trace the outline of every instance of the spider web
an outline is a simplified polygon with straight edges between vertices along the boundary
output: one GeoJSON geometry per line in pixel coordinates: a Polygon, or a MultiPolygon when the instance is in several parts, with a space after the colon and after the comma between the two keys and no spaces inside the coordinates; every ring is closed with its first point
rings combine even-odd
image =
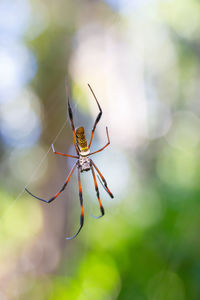
{"type": "MultiPolygon", "coordinates": [[[[25,190],[32,181],[35,175],[38,171],[40,168],[40,167],[45,160],[47,156],[51,150],[51,145],[50,145],[49,149],[46,152],[42,157],[40,161],[33,171],[27,183],[22,189],[17,196],[7,208],[0,219],[1,222],[6,216],[7,216],[9,212],[16,203],[18,201],[25,191],[25,190]]],[[[66,125],[67,121],[65,120],[61,128],[54,139],[53,140],[51,144],[53,144],[54,144],[60,135],[66,125]]]]}

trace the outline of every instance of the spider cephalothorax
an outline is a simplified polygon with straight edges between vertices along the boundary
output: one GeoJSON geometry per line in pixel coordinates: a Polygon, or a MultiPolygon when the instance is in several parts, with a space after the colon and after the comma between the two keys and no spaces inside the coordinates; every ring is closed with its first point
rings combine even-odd
{"type": "Polygon", "coordinates": [[[34,197],[44,202],[49,203],[56,199],[59,195],[66,187],[76,167],[77,168],[78,176],[78,182],[79,192],[81,211],[80,222],[80,226],[76,234],[71,237],[65,239],[72,239],[76,237],[80,231],[83,226],[84,221],[83,206],[82,188],[81,184],[80,173],[82,172],[91,170],[94,182],[96,192],[98,201],[100,206],[101,215],[94,218],[101,218],[104,214],[104,209],[102,205],[101,201],[95,173],[94,168],[99,175],[102,181],[102,184],[104,188],[112,199],[113,195],[107,187],[107,183],[105,179],[97,167],[89,156],[99,152],[105,149],[110,143],[108,132],[108,128],[106,126],[106,132],[108,141],[106,145],[100,149],[94,152],[90,153],[90,148],[93,138],[94,133],[96,126],[100,119],[102,114],[102,111],[97,99],[92,89],[88,83],[88,85],[95,99],[99,109],[99,113],[95,121],[92,131],[89,146],[85,137],[84,128],[80,127],[75,130],[72,111],[70,106],[69,99],[68,102],[68,109],[71,125],[72,126],[74,145],[76,150],[77,156],[73,155],[66,154],[55,151],[53,144],[52,145],[53,152],[56,154],[67,157],[76,158],[77,160],[69,174],[64,184],[60,190],[52,197],[48,200],[43,199],[36,196],[32,194],[29,190],[25,188],[28,193],[34,197]]]}

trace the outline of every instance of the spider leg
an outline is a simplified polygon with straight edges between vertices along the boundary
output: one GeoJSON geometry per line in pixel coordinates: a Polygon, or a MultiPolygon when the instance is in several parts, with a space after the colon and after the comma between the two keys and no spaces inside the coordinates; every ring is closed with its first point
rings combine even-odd
{"type": "Polygon", "coordinates": [[[88,156],[89,156],[102,151],[110,144],[110,140],[108,132],[108,128],[106,127],[107,138],[108,140],[107,144],[103,147],[96,151],[88,154],[88,156]]]}
{"type": "Polygon", "coordinates": [[[107,183],[105,179],[97,167],[91,159],[91,162],[94,167],[98,173],[101,178],[101,180],[99,179],[101,184],[102,184],[104,188],[110,196],[112,198],[114,198],[113,194],[112,194],[107,185],[107,183]],[[102,182],[103,180],[103,184],[102,182]]]}
{"type": "Polygon", "coordinates": [[[100,114],[98,114],[93,127],[90,140],[89,145],[88,147],[90,148],[93,138],[95,129],[96,129],[97,124],[99,121],[102,115],[102,110],[98,101],[95,94],[94,93],[90,85],[88,83],[88,86],[90,89],[95,99],[98,106],[100,112],[98,113],[100,114]]]}
{"type": "Polygon", "coordinates": [[[100,207],[101,215],[96,217],[97,216],[93,216],[93,215],[91,216],[97,219],[103,216],[104,214],[104,209],[101,202],[100,198],[99,191],[96,178],[93,166],[91,164],[91,168],[94,181],[95,188],[98,200],[100,207]]]}
{"type": "Polygon", "coordinates": [[[57,194],[52,197],[48,200],[43,199],[38,197],[33,194],[26,188],[25,189],[29,194],[35,198],[44,202],[49,203],[56,199],[59,195],[62,191],[63,192],[67,185],[74,171],[74,170],[77,165],[77,163],[75,163],[68,176],[67,179],[62,187],[57,194]]]}
{"type": "Polygon", "coordinates": [[[83,226],[84,220],[83,205],[82,187],[81,185],[80,172],[79,168],[77,169],[78,171],[78,179],[79,193],[80,203],[81,209],[80,222],[80,226],[77,232],[72,237],[68,237],[65,239],[69,240],[73,239],[78,235],[81,230],[83,226]]]}
{"type": "Polygon", "coordinates": [[[69,101],[69,97],[68,99],[68,111],[70,119],[72,129],[73,133],[74,144],[77,154],[79,154],[79,153],[76,143],[75,129],[73,120],[73,116],[71,107],[69,101]]]}
{"type": "Polygon", "coordinates": [[[77,156],[66,154],[58,152],[55,151],[54,146],[52,143],[52,149],[54,153],[59,155],[67,157],[76,158],[78,159],[80,157],[77,156]]]}

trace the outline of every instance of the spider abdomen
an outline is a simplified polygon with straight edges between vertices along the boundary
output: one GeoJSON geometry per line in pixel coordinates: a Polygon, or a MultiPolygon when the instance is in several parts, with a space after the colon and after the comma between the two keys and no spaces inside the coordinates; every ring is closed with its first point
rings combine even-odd
{"type": "Polygon", "coordinates": [[[84,157],[80,156],[79,161],[79,167],[81,172],[88,171],[91,169],[90,165],[91,163],[89,158],[88,157],[84,157]]]}
{"type": "Polygon", "coordinates": [[[84,128],[82,127],[80,127],[76,129],[76,140],[78,147],[81,152],[87,152],[89,150],[87,142],[85,135],[84,128]]]}

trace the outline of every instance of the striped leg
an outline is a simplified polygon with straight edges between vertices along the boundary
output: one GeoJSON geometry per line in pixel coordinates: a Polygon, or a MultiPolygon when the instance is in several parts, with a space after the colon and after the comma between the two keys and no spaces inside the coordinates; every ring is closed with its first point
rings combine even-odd
{"type": "Polygon", "coordinates": [[[58,193],[48,200],[43,199],[38,197],[34,195],[26,188],[25,189],[29,194],[37,199],[47,203],[49,203],[56,199],[59,195],[62,191],[63,192],[67,185],[73,173],[75,168],[77,165],[77,163],[75,163],[68,176],[66,181],[62,187],[59,191],[58,193]]]}
{"type": "Polygon", "coordinates": [[[80,177],[80,172],[79,168],[77,168],[78,174],[78,179],[79,193],[80,203],[81,209],[80,222],[80,226],[76,234],[71,237],[68,237],[65,239],[69,240],[73,239],[78,235],[82,228],[84,223],[84,219],[83,206],[83,202],[82,189],[80,177]]]}
{"type": "Polygon", "coordinates": [[[111,198],[115,198],[114,197],[110,190],[108,189],[106,180],[105,179],[97,167],[91,159],[91,162],[94,167],[98,173],[101,178],[101,179],[103,182],[103,183],[100,181],[107,192],[110,196],[111,198]]]}
{"type": "Polygon", "coordinates": [[[90,148],[93,138],[95,129],[96,129],[97,124],[99,121],[102,115],[102,110],[98,101],[90,85],[88,83],[88,86],[90,89],[95,99],[98,106],[100,112],[98,113],[100,114],[98,114],[93,127],[90,140],[89,145],[88,147],[90,148]]]}
{"type": "Polygon", "coordinates": [[[102,151],[110,144],[110,140],[108,132],[108,128],[106,127],[107,138],[108,140],[107,144],[105,146],[98,150],[87,155],[89,156],[102,151]]]}
{"type": "Polygon", "coordinates": [[[67,157],[76,158],[77,158],[78,160],[79,156],[76,156],[62,153],[58,152],[55,151],[54,146],[52,143],[52,149],[55,154],[67,157]]]}
{"type": "Polygon", "coordinates": [[[97,183],[95,174],[93,166],[91,164],[91,168],[94,181],[95,188],[98,200],[100,207],[101,215],[96,217],[97,216],[92,216],[97,219],[103,216],[104,214],[104,209],[101,202],[100,198],[99,191],[97,183]]]}
{"type": "Polygon", "coordinates": [[[73,133],[74,144],[77,154],[79,154],[79,152],[76,144],[75,129],[73,120],[73,116],[71,108],[69,101],[69,97],[68,99],[68,111],[70,119],[72,129],[73,133]]]}

